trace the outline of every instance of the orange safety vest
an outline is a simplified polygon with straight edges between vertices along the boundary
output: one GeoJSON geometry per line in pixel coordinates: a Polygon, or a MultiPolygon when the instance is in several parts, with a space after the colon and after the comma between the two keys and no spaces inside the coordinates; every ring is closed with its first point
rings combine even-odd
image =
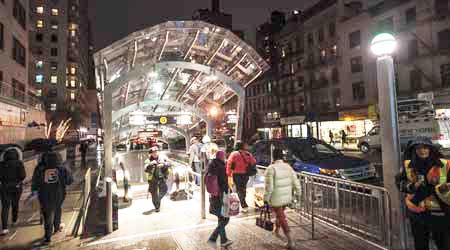
{"type": "MultiPolygon", "coordinates": [[[[429,183],[434,184],[437,195],[441,198],[441,200],[450,205],[450,192],[444,193],[439,193],[439,187],[442,185],[446,185],[448,181],[447,176],[450,169],[450,163],[444,159],[440,159],[444,167],[437,167],[435,166],[431,168],[426,177],[429,183]]],[[[417,206],[411,201],[415,194],[408,194],[405,199],[406,205],[410,211],[417,213],[428,211],[433,212],[442,212],[442,209],[435,195],[430,195],[417,206]]],[[[408,181],[412,183],[417,182],[417,175],[415,171],[410,166],[410,160],[405,160],[404,165],[408,181]]]]}

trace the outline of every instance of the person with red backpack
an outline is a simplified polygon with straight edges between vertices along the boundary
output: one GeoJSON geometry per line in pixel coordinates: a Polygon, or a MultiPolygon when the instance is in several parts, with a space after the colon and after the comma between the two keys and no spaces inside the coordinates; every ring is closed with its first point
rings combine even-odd
{"type": "Polygon", "coordinates": [[[225,248],[231,245],[232,241],[227,238],[226,233],[225,226],[229,223],[230,217],[226,217],[222,214],[223,200],[224,194],[227,194],[229,191],[229,187],[227,179],[226,168],[225,161],[226,155],[224,151],[218,151],[214,159],[209,163],[206,174],[205,181],[207,189],[210,194],[210,205],[209,209],[210,213],[218,217],[218,225],[209,238],[208,243],[211,245],[215,246],[219,235],[221,239],[221,247],[225,248]]]}

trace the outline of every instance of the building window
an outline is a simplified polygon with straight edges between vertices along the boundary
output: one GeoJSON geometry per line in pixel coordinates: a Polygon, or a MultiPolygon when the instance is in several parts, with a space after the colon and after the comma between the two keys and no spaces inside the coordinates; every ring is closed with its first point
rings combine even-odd
{"type": "Polygon", "coordinates": [[[44,7],[42,6],[37,6],[36,9],[36,13],[41,14],[45,13],[44,12],[44,7]]]}
{"type": "Polygon", "coordinates": [[[336,107],[339,107],[341,104],[341,93],[340,89],[333,89],[333,102],[336,107]]]}
{"type": "Polygon", "coordinates": [[[304,81],[305,81],[303,76],[302,76],[298,78],[298,87],[301,89],[303,89],[304,85],[304,81]]]}
{"type": "Polygon", "coordinates": [[[58,77],[56,75],[52,75],[51,78],[51,83],[53,84],[57,84],[58,80],[58,77]]]}
{"type": "Polygon", "coordinates": [[[13,38],[13,42],[12,55],[14,60],[23,66],[25,66],[26,62],[26,51],[24,46],[14,37],[13,38]]]}
{"type": "Polygon", "coordinates": [[[76,67],[71,67],[70,69],[70,73],[73,75],[77,74],[76,73],[76,67]]]}
{"type": "Polygon", "coordinates": [[[36,25],[37,28],[43,28],[44,26],[44,21],[42,20],[37,20],[36,25]]]}
{"type": "Polygon", "coordinates": [[[438,45],[440,50],[449,50],[450,48],[450,29],[445,29],[447,30],[443,30],[438,33],[438,45]]]}
{"type": "Polygon", "coordinates": [[[418,42],[415,38],[414,40],[410,40],[408,43],[408,58],[411,60],[417,57],[418,55],[418,42]]]}
{"type": "Polygon", "coordinates": [[[36,33],[36,34],[35,38],[37,42],[42,42],[43,40],[43,34],[41,33],[36,33]]]}
{"type": "Polygon", "coordinates": [[[324,28],[322,27],[320,27],[318,33],[318,38],[319,42],[323,42],[324,40],[324,28]]]}
{"type": "Polygon", "coordinates": [[[350,60],[351,66],[351,72],[354,73],[358,73],[363,71],[362,58],[362,57],[358,56],[360,57],[355,57],[350,60]]]}
{"type": "Polygon", "coordinates": [[[73,78],[71,78],[70,83],[70,87],[75,88],[76,86],[76,80],[73,78]]]}
{"type": "Polygon", "coordinates": [[[394,26],[393,17],[390,17],[383,20],[382,20],[378,23],[379,31],[385,33],[385,32],[389,33],[393,33],[394,31],[394,26]]]}
{"type": "Polygon", "coordinates": [[[52,34],[51,37],[51,42],[56,43],[58,42],[58,36],[56,34],[52,34]]]}
{"type": "Polygon", "coordinates": [[[2,93],[2,89],[3,79],[3,71],[0,70],[0,95],[2,93]]]}
{"type": "Polygon", "coordinates": [[[422,87],[422,77],[419,71],[417,70],[412,70],[411,69],[410,74],[411,90],[420,90],[422,87]]]}
{"type": "Polygon", "coordinates": [[[442,86],[445,87],[450,87],[450,62],[449,64],[445,64],[441,65],[441,74],[442,86]]]}
{"type": "Polygon", "coordinates": [[[58,16],[59,14],[59,10],[55,8],[52,8],[51,11],[51,15],[54,16],[58,16]]]}
{"type": "Polygon", "coordinates": [[[36,61],[36,65],[35,63],[36,69],[40,69],[43,68],[43,61],[41,60],[36,61]]]}
{"type": "Polygon", "coordinates": [[[330,23],[329,24],[329,28],[328,26],[329,30],[329,33],[330,37],[334,37],[336,32],[336,26],[334,22],[330,23]]]}
{"type": "Polygon", "coordinates": [[[26,101],[25,100],[25,84],[22,83],[13,78],[12,81],[13,98],[22,102],[26,101]]]}
{"type": "Polygon", "coordinates": [[[13,13],[13,15],[20,25],[25,29],[26,27],[26,11],[24,7],[22,5],[19,0],[14,0],[13,13]]]}
{"type": "Polygon", "coordinates": [[[361,42],[361,33],[358,29],[358,31],[353,32],[350,34],[349,35],[349,46],[350,48],[354,48],[356,47],[360,48],[361,42]]]}
{"type": "Polygon", "coordinates": [[[51,20],[50,25],[51,23],[51,29],[56,30],[58,29],[58,21],[54,20],[51,20]]]}
{"type": "Polygon", "coordinates": [[[56,104],[54,103],[52,103],[50,107],[51,112],[52,111],[56,111],[56,104]]]}
{"type": "Polygon", "coordinates": [[[75,30],[71,30],[70,33],[71,37],[75,37],[76,35],[76,31],[75,30]]]}
{"type": "Polygon", "coordinates": [[[51,62],[50,65],[51,70],[52,70],[56,71],[58,67],[58,63],[56,62],[51,62]]]}
{"type": "Polygon", "coordinates": [[[336,44],[332,46],[331,49],[331,55],[333,56],[337,56],[337,45],[336,44]]]}
{"type": "Polygon", "coordinates": [[[75,100],[75,93],[73,92],[70,93],[70,98],[71,100],[75,100]]]}
{"type": "Polygon", "coordinates": [[[78,27],[78,25],[74,23],[70,23],[69,26],[69,30],[76,30],[78,27]]]}
{"type": "Polygon", "coordinates": [[[4,26],[1,22],[0,24],[0,49],[3,50],[4,48],[4,26]]]}
{"type": "Polygon", "coordinates": [[[283,46],[281,49],[281,56],[282,58],[286,57],[286,54],[285,49],[283,46]]]}
{"type": "Polygon", "coordinates": [[[38,74],[37,76],[36,74],[35,82],[38,83],[43,83],[44,76],[42,74],[38,74]]]}
{"type": "Polygon", "coordinates": [[[416,7],[414,7],[409,9],[408,9],[405,14],[406,16],[406,23],[408,24],[412,24],[416,23],[416,7]]]}
{"type": "Polygon", "coordinates": [[[308,38],[308,45],[311,47],[312,46],[314,42],[313,35],[312,33],[309,33],[308,36],[307,40],[308,38]]]}
{"type": "Polygon", "coordinates": [[[55,56],[54,57],[58,56],[58,49],[56,48],[51,48],[51,56],[55,56]]]}
{"type": "Polygon", "coordinates": [[[364,83],[362,82],[357,82],[359,83],[354,83],[352,84],[353,96],[353,100],[356,101],[361,101],[365,99],[365,92],[364,83]]]}
{"type": "Polygon", "coordinates": [[[337,68],[333,68],[332,71],[332,77],[331,75],[333,83],[337,84],[338,82],[339,84],[339,72],[337,68]]]}
{"type": "Polygon", "coordinates": [[[448,0],[435,0],[435,9],[436,15],[441,16],[445,16],[449,14],[449,4],[448,0]]]}
{"type": "Polygon", "coordinates": [[[37,89],[36,92],[36,96],[41,97],[42,95],[42,89],[37,89]]]}

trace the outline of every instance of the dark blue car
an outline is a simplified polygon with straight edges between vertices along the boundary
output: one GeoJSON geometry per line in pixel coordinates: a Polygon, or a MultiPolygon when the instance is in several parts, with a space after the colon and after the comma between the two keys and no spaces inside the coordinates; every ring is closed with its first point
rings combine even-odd
{"type": "Polygon", "coordinates": [[[258,165],[267,166],[271,163],[271,150],[274,148],[282,148],[289,162],[297,172],[305,172],[324,175],[356,181],[368,179],[376,177],[376,168],[369,162],[359,158],[346,156],[331,146],[320,140],[301,138],[286,138],[282,139],[264,140],[256,142],[252,150],[258,165]]]}

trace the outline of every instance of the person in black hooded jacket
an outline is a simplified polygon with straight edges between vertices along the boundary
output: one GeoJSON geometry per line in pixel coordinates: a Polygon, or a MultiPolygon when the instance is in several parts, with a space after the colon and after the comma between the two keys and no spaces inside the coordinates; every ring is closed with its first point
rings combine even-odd
{"type": "Polygon", "coordinates": [[[210,196],[210,206],[209,210],[211,214],[218,216],[218,224],[216,228],[209,238],[208,243],[215,246],[218,237],[220,236],[221,240],[221,247],[225,248],[231,245],[232,241],[227,239],[225,228],[229,222],[230,218],[223,216],[222,211],[224,194],[229,192],[228,178],[226,172],[226,166],[225,161],[226,155],[224,151],[218,151],[214,159],[209,163],[207,171],[207,175],[217,176],[217,180],[219,188],[220,195],[216,196],[210,196]]]}
{"type": "Polygon", "coordinates": [[[35,168],[32,181],[32,190],[33,194],[37,194],[41,207],[44,218],[45,237],[44,244],[50,243],[52,234],[61,231],[61,213],[62,207],[66,194],[66,186],[72,184],[73,178],[69,170],[63,166],[59,155],[55,152],[48,152],[43,154],[41,163],[35,168]]]}
{"type": "Polygon", "coordinates": [[[2,210],[1,214],[2,222],[2,229],[1,234],[6,234],[9,232],[8,227],[8,223],[9,211],[12,207],[12,220],[15,225],[18,219],[19,204],[20,198],[22,194],[22,183],[26,176],[24,165],[20,158],[20,154],[19,149],[15,148],[11,148],[4,151],[3,159],[0,163],[0,182],[1,187],[0,194],[1,192],[2,210]]]}

